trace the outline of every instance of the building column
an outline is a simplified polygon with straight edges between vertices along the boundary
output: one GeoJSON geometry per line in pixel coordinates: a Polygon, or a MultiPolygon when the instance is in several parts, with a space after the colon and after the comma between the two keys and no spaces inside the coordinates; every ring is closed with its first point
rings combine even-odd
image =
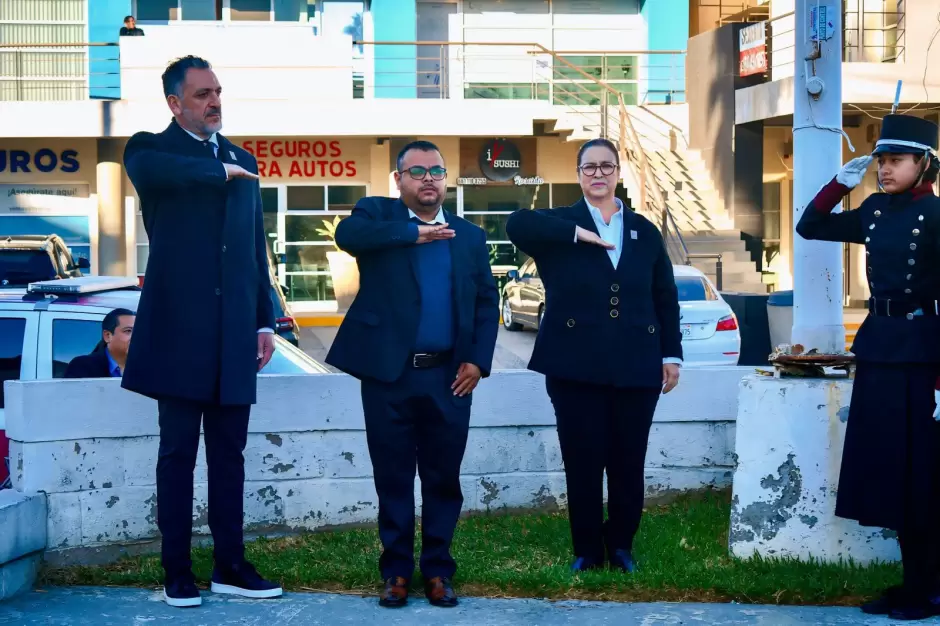
{"type": "Polygon", "coordinates": [[[369,194],[372,196],[384,196],[388,197],[394,194],[389,193],[395,186],[391,183],[390,158],[390,143],[387,139],[380,143],[376,143],[370,146],[370,183],[369,194]]]}
{"type": "Polygon", "coordinates": [[[106,138],[97,140],[98,152],[98,161],[96,170],[98,206],[98,239],[97,254],[99,275],[126,275],[128,271],[126,237],[124,193],[124,176],[122,163],[123,141],[117,139],[106,138]]]}

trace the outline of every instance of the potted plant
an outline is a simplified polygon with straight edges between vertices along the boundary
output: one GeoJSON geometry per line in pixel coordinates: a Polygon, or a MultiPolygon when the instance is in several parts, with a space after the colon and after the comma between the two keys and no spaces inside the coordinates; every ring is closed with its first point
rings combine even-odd
{"type": "Polygon", "coordinates": [[[337,303],[338,312],[342,313],[348,310],[359,290],[359,272],[355,258],[338,248],[335,242],[335,230],[342,217],[337,215],[333,220],[323,220],[323,227],[316,230],[317,234],[321,235],[329,239],[335,250],[327,252],[327,257],[330,267],[334,292],[337,303]]]}

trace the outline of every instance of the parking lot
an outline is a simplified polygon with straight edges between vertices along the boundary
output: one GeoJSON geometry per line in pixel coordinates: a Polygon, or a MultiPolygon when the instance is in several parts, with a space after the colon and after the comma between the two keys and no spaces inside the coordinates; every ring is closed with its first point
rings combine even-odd
{"type": "MultiPolygon", "coordinates": [[[[536,336],[535,331],[526,331],[510,332],[500,327],[494,358],[493,369],[525,369],[531,355],[536,336]]],[[[337,327],[301,327],[301,347],[307,354],[326,365],[325,360],[328,351],[337,331],[337,327]]]]}

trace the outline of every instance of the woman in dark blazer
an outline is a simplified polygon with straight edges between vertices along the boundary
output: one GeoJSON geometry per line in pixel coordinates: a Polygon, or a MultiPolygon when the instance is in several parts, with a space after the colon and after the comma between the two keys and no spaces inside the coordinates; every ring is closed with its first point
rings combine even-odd
{"type": "Polygon", "coordinates": [[[574,552],[574,572],[602,566],[606,555],[612,567],[634,572],[633,539],[639,525],[644,496],[644,466],[649,432],[660,393],[669,392],[677,384],[682,356],[678,297],[672,266],[659,231],[652,223],[628,209],[614,194],[621,173],[617,148],[605,139],[593,139],[582,146],[578,155],[578,175],[584,198],[572,206],[543,210],[519,210],[507,222],[508,237],[520,250],[534,258],[545,289],[546,308],[528,369],[545,374],[547,390],[555,409],[558,433],[567,481],[568,505],[574,552]],[[603,482],[606,469],[608,486],[608,520],[604,523],[603,482]]]}

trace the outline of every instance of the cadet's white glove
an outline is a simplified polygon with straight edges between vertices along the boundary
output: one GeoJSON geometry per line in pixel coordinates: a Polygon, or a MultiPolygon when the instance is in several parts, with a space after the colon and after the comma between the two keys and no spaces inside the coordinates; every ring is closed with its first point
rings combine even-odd
{"type": "Polygon", "coordinates": [[[935,402],[937,403],[937,407],[935,410],[933,415],[936,420],[940,420],[940,390],[935,390],[935,402]]]}
{"type": "Polygon", "coordinates": [[[868,167],[874,159],[872,155],[867,155],[853,159],[843,166],[843,167],[836,177],[837,182],[851,189],[857,186],[861,181],[865,174],[868,167]]]}

